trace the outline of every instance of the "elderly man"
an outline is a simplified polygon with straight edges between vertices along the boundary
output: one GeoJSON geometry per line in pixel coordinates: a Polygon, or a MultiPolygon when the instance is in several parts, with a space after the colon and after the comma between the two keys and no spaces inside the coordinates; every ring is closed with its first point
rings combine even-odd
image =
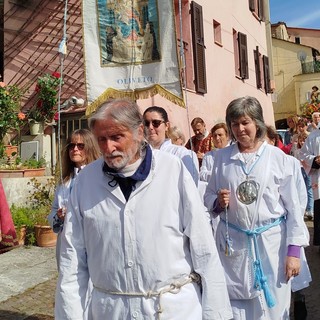
{"type": "Polygon", "coordinates": [[[60,272],[56,292],[55,315],[56,319],[82,319],[87,307],[89,319],[123,320],[128,319],[179,319],[183,320],[218,319],[231,319],[232,315],[224,276],[205,211],[195,185],[190,174],[179,158],[159,150],[152,150],[144,140],[142,118],[138,107],[135,103],[127,100],[115,100],[104,103],[100,108],[89,120],[89,125],[97,139],[103,156],[81,171],[71,193],[64,229],[62,234],[60,272]],[[90,305],[86,306],[89,277],[94,285],[90,305]]]}
{"type": "Polygon", "coordinates": [[[211,133],[207,131],[205,122],[201,118],[197,117],[192,120],[191,125],[195,135],[191,137],[185,146],[186,148],[191,150],[195,152],[197,155],[199,163],[199,167],[201,167],[204,154],[214,149],[214,146],[212,137],[211,133]]]}

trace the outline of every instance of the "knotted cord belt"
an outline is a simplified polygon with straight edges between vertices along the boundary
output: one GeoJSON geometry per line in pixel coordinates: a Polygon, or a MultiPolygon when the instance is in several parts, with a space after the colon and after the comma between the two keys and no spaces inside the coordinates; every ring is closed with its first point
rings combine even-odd
{"type": "Polygon", "coordinates": [[[94,288],[101,292],[108,294],[120,296],[135,297],[143,297],[149,299],[153,297],[158,297],[158,307],[156,312],[158,320],[160,320],[161,314],[163,310],[161,302],[162,295],[166,293],[176,294],[180,292],[182,287],[190,283],[194,282],[200,284],[201,282],[201,277],[197,273],[193,272],[185,279],[179,279],[174,281],[167,286],[163,288],[158,291],[152,291],[152,290],[145,292],[123,292],[111,291],[101,288],[94,286],[94,288]]]}
{"type": "MultiPolygon", "coordinates": [[[[250,230],[243,229],[229,222],[228,221],[228,225],[235,230],[241,232],[245,233],[248,237],[253,239],[253,242],[256,260],[254,262],[253,266],[255,274],[255,282],[254,287],[260,291],[262,288],[268,307],[271,308],[275,306],[276,302],[269,288],[266,275],[264,273],[260,256],[259,248],[257,240],[257,236],[270,229],[281,224],[285,220],[285,216],[281,217],[276,219],[271,223],[267,225],[263,226],[250,230]]],[[[221,219],[225,224],[226,220],[221,219]]],[[[251,252],[251,247],[249,247],[249,248],[251,252]]]]}

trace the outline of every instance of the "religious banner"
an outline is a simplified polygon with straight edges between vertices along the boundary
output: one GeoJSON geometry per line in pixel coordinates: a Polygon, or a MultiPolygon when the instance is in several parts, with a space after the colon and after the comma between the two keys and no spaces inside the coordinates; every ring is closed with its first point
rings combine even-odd
{"type": "Polygon", "coordinates": [[[87,115],[95,111],[99,104],[108,99],[126,97],[133,99],[143,99],[158,94],[179,105],[184,106],[178,59],[173,0],[83,0],[84,57],[85,61],[87,96],[88,100],[87,115]]]}

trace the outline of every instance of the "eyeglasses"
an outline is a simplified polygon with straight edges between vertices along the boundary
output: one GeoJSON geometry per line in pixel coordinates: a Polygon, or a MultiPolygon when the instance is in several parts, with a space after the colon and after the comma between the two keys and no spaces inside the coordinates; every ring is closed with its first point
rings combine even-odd
{"type": "Polygon", "coordinates": [[[145,120],[144,122],[144,126],[148,127],[150,126],[150,122],[154,128],[158,128],[162,123],[166,123],[165,122],[164,120],[150,120],[152,121],[145,120]]]}
{"type": "Polygon", "coordinates": [[[85,145],[84,143],[69,143],[67,147],[68,147],[68,150],[73,150],[76,146],[78,150],[82,151],[84,149],[85,145]]]}

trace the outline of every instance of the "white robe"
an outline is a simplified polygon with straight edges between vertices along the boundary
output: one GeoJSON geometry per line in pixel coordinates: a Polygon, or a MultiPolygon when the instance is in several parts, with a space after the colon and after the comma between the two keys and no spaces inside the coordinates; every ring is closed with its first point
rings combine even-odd
{"type": "Polygon", "coordinates": [[[161,299],[162,310],[161,320],[175,319],[179,320],[196,320],[231,319],[232,315],[224,275],[203,205],[191,176],[180,160],[172,155],[154,149],[151,170],[146,180],[137,183],[127,202],[124,197],[119,186],[107,175],[102,173],[103,158],[88,165],[79,176],[72,191],[62,236],[60,266],[60,272],[56,291],[55,314],[56,319],[82,319],[89,275],[94,286],[90,308],[89,319],[99,320],[103,319],[114,320],[138,319],[143,320],[155,319],[156,310],[159,306],[159,298],[146,298],[138,296],[120,296],[105,292],[136,293],[145,293],[165,287],[177,278],[186,278],[193,270],[201,276],[202,294],[198,285],[194,283],[183,286],[178,294],[164,293],[161,299]]]}
{"type": "MultiPolygon", "coordinates": [[[[268,308],[263,292],[253,288],[254,273],[252,267],[253,260],[255,260],[252,241],[246,234],[229,227],[229,233],[233,243],[234,254],[230,256],[225,256],[226,230],[226,225],[223,221],[219,222],[216,236],[218,251],[225,271],[229,294],[234,314],[234,319],[256,320],[261,319],[289,319],[289,314],[291,290],[291,281],[286,284],[285,265],[288,245],[307,246],[308,242],[304,228],[304,223],[296,184],[295,175],[301,175],[300,166],[294,166],[292,161],[279,149],[264,142],[257,152],[258,158],[248,178],[259,183],[259,195],[257,201],[249,205],[242,204],[236,197],[236,189],[246,178],[241,165],[240,154],[237,143],[225,148],[216,153],[212,177],[209,182],[205,196],[205,203],[208,208],[212,208],[219,189],[223,188],[231,190],[228,212],[228,218],[229,222],[243,229],[250,230],[269,224],[276,219],[286,215],[286,221],[262,233],[257,239],[262,265],[272,294],[277,304],[272,308],[268,308]]],[[[220,213],[221,219],[226,220],[226,213],[220,213]]]]}
{"type": "Polygon", "coordinates": [[[315,200],[320,199],[320,169],[313,169],[312,166],[313,161],[316,156],[320,155],[320,130],[313,130],[307,138],[301,149],[300,156],[300,160],[302,160],[306,173],[310,175],[314,199],[315,200]]]}
{"type": "Polygon", "coordinates": [[[163,151],[170,153],[180,158],[192,176],[195,183],[198,185],[199,177],[199,166],[198,159],[194,151],[189,150],[183,146],[176,145],[172,144],[171,139],[165,139],[165,140],[160,147],[160,150],[163,151]]]}

